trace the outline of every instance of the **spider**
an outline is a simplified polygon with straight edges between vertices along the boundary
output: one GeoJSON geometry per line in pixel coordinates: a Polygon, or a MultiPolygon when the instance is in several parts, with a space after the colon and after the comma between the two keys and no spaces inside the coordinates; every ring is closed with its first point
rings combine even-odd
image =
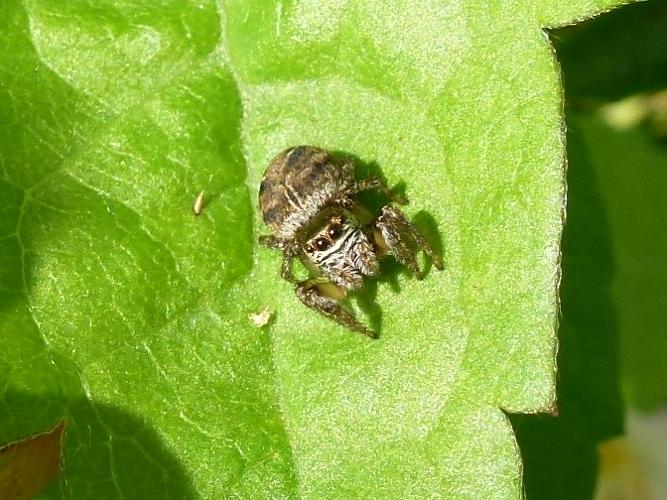
{"type": "Polygon", "coordinates": [[[259,192],[259,202],[264,222],[274,234],[258,238],[262,245],[283,251],[281,277],[294,284],[296,294],[304,304],[344,326],[372,338],[377,338],[376,334],[357,319],[340,301],[348,292],[360,290],[363,286],[365,277],[377,276],[379,272],[378,259],[388,254],[410,269],[419,280],[424,276],[416,258],[417,252],[423,249],[437,269],[443,270],[443,262],[416,228],[393,203],[402,203],[377,176],[355,181],[354,164],[350,161],[338,161],[328,152],[315,146],[296,146],[283,151],[272,160],[261,181],[259,192]],[[389,202],[381,208],[379,215],[375,216],[364,206],[354,199],[354,195],[368,190],[378,190],[388,198],[389,202]],[[292,272],[292,260],[299,257],[312,274],[307,280],[299,281],[292,272]]]}

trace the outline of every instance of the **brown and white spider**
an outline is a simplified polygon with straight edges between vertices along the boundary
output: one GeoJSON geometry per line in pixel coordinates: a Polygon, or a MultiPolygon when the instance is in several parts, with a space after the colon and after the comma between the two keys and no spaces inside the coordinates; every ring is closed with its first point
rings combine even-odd
{"type": "Polygon", "coordinates": [[[296,294],[305,305],[349,328],[373,338],[377,335],[358,320],[353,313],[338,303],[348,292],[362,289],[365,276],[376,276],[379,271],[378,258],[388,254],[412,270],[419,280],[423,275],[416,258],[416,253],[423,249],[437,269],[443,270],[443,263],[417,229],[392,202],[397,202],[396,197],[377,176],[355,181],[353,162],[338,162],[328,151],[312,146],[297,146],[283,151],[272,160],[262,179],[259,191],[259,203],[265,224],[273,231],[273,235],[259,237],[260,244],[283,251],[282,277],[295,285],[296,294]],[[390,199],[376,217],[353,196],[367,190],[378,190],[390,199]],[[299,257],[313,275],[301,282],[292,273],[292,259],[299,257]]]}

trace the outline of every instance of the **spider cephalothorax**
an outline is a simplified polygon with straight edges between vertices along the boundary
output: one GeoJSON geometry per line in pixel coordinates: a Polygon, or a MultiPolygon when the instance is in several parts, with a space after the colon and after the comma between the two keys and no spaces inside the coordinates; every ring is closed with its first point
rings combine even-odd
{"type": "Polygon", "coordinates": [[[264,175],[260,186],[259,199],[264,222],[275,234],[259,238],[262,244],[283,251],[282,277],[295,284],[297,294],[304,304],[347,327],[374,338],[374,333],[357,320],[353,314],[338,302],[346,293],[363,287],[364,277],[377,275],[379,269],[378,258],[390,254],[413,271],[420,280],[423,276],[416,259],[416,253],[421,249],[430,257],[435,267],[442,270],[442,261],[402,212],[391,203],[397,199],[380,179],[373,177],[357,181],[354,177],[354,165],[350,162],[339,162],[324,150],[311,146],[297,146],[284,151],[274,158],[264,175]],[[374,189],[383,192],[391,201],[381,209],[380,215],[375,217],[363,206],[353,199],[354,194],[374,189]],[[313,277],[300,282],[291,272],[291,260],[299,257],[313,273],[313,277]]]}

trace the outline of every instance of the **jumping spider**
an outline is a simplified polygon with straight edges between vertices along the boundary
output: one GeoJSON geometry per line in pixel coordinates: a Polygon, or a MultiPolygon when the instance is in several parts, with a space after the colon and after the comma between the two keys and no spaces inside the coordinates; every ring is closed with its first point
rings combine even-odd
{"type": "Polygon", "coordinates": [[[349,328],[373,338],[377,335],[357,320],[353,314],[338,302],[347,292],[362,289],[364,276],[377,276],[379,269],[378,258],[389,254],[413,271],[419,280],[424,277],[416,259],[416,253],[421,249],[428,255],[436,268],[442,270],[444,264],[416,228],[392,202],[401,202],[377,176],[355,181],[353,162],[338,162],[327,152],[314,146],[297,146],[284,151],[274,158],[265,173],[259,189],[259,200],[264,222],[273,231],[273,235],[259,237],[260,244],[283,251],[282,277],[295,285],[296,294],[305,305],[349,328]],[[358,192],[378,190],[391,200],[381,210],[377,217],[353,198],[358,192]],[[298,256],[312,273],[312,277],[300,282],[292,272],[292,260],[298,256]]]}

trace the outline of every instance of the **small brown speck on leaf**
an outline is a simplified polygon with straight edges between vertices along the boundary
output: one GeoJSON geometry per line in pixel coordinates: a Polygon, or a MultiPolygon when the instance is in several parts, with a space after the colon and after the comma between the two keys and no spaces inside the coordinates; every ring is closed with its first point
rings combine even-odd
{"type": "Polygon", "coordinates": [[[54,480],[58,477],[60,470],[61,448],[61,440],[64,428],[64,421],[60,421],[55,427],[47,431],[6,445],[0,448],[0,498],[21,500],[32,498],[54,480]]]}

